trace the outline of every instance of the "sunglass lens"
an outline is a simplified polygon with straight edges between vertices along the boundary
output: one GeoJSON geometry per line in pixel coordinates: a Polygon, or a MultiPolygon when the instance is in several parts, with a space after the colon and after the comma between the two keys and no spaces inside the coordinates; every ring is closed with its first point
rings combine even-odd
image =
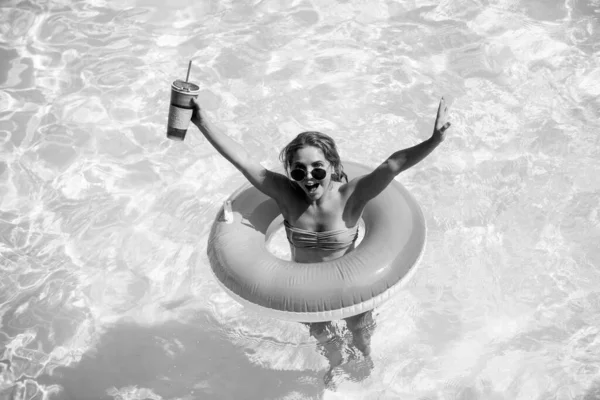
{"type": "Polygon", "coordinates": [[[327,173],[325,169],[317,168],[315,169],[313,169],[311,173],[314,178],[318,180],[321,180],[325,178],[327,173]]]}
{"type": "Polygon", "coordinates": [[[295,169],[290,172],[290,176],[296,181],[300,181],[304,179],[306,175],[306,173],[304,170],[300,169],[295,169]]]}

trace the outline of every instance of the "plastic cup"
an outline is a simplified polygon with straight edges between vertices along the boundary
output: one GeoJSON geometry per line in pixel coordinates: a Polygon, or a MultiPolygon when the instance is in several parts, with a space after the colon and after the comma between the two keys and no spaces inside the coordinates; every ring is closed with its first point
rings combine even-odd
{"type": "Polygon", "coordinates": [[[199,87],[198,85],[180,80],[177,80],[172,83],[170,105],[168,117],[167,138],[174,140],[183,141],[185,137],[193,112],[193,106],[191,102],[192,98],[196,99],[199,93],[199,87]]]}

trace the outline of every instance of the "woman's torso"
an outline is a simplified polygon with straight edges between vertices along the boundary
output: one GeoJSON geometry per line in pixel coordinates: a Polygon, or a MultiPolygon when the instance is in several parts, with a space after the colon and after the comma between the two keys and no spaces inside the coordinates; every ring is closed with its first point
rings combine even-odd
{"type": "Polygon", "coordinates": [[[293,261],[304,263],[329,261],[340,257],[354,249],[354,240],[349,239],[354,233],[363,210],[353,209],[344,190],[344,185],[340,182],[332,182],[332,186],[324,200],[319,204],[308,204],[301,193],[280,205],[281,211],[285,220],[290,227],[297,228],[307,234],[315,231],[319,237],[321,232],[326,234],[332,245],[328,246],[295,246],[290,242],[293,261]],[[339,241],[345,244],[337,243],[339,241]]]}

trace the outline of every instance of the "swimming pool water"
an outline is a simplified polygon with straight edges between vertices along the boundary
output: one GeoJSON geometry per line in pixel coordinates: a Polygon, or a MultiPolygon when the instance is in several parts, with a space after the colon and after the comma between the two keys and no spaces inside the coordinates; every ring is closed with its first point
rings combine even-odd
{"type": "Polygon", "coordinates": [[[404,0],[172,1],[31,1],[3,0],[0,9],[0,399],[449,399],[600,400],[600,245],[600,122],[600,2],[596,0],[404,0]],[[376,311],[372,370],[346,353],[347,361],[334,377],[335,387],[325,387],[322,378],[328,364],[303,326],[248,313],[221,290],[209,270],[205,244],[212,221],[223,200],[245,180],[192,127],[183,143],[165,139],[170,82],[184,77],[189,59],[194,60],[190,79],[202,86],[200,101],[216,122],[267,166],[276,166],[278,151],[300,130],[320,130],[336,138],[342,157],[375,166],[393,151],[414,145],[430,136],[438,100],[443,95],[450,102],[452,127],[445,142],[421,163],[398,177],[420,202],[428,222],[428,244],[421,264],[404,291],[376,311]]]}

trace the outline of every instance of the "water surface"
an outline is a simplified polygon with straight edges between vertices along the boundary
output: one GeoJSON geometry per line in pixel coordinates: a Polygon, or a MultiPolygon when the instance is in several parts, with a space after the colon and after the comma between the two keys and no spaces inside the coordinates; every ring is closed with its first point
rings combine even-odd
{"type": "Polygon", "coordinates": [[[173,1],[167,6],[158,1],[5,1],[0,8],[0,399],[327,399],[588,400],[600,398],[600,289],[600,199],[600,32],[599,0],[399,1],[173,1]],[[397,178],[419,199],[428,223],[428,245],[416,273],[404,291],[375,312],[377,326],[372,343],[374,367],[368,376],[349,351],[330,388],[322,382],[328,364],[303,326],[250,313],[225,294],[210,273],[206,251],[208,232],[222,201],[245,180],[193,127],[183,143],[165,139],[170,81],[184,77],[189,59],[195,63],[190,77],[203,88],[199,99],[215,122],[269,168],[278,165],[277,152],[301,130],[320,130],[336,138],[342,157],[375,167],[393,151],[415,145],[430,136],[439,97],[449,99],[452,125],[447,141],[421,163],[397,178]]]}

